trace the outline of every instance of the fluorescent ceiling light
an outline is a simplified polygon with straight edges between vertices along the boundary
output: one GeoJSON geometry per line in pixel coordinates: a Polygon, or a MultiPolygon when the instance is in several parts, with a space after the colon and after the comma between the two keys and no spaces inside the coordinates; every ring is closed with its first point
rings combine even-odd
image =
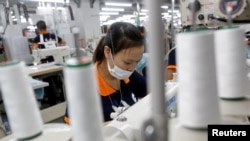
{"type": "Polygon", "coordinates": [[[47,7],[39,6],[36,8],[41,9],[61,9],[61,10],[66,8],[62,7],[47,7]]]}
{"type": "Polygon", "coordinates": [[[119,15],[119,12],[101,12],[98,14],[103,15],[119,15]]]}
{"type": "Polygon", "coordinates": [[[168,6],[161,6],[161,8],[166,9],[168,9],[168,6]]]}
{"type": "Polygon", "coordinates": [[[171,15],[166,15],[164,16],[162,17],[164,18],[171,18],[171,15]]]}
{"type": "Polygon", "coordinates": [[[169,15],[169,13],[161,13],[161,15],[169,15]]]}
{"type": "MultiPolygon", "coordinates": [[[[28,1],[32,1],[36,2],[34,1],[39,2],[45,2],[58,3],[64,3],[64,0],[30,0],[28,1]]],[[[27,1],[29,0],[24,0],[27,1]]]]}
{"type": "Polygon", "coordinates": [[[102,15],[101,17],[100,15],[100,20],[103,21],[105,21],[109,18],[111,17],[108,15],[102,15]]]}
{"type": "Polygon", "coordinates": [[[107,15],[102,15],[99,17],[104,18],[109,18],[111,16],[107,15]]]}
{"type": "Polygon", "coordinates": [[[124,11],[124,9],[122,8],[103,8],[100,10],[105,11],[124,11]]]}
{"type": "MultiPolygon", "coordinates": [[[[173,14],[174,13],[179,13],[179,10],[173,10],[173,14]]],[[[169,14],[170,12],[171,14],[172,10],[168,10],[169,14]]]]}
{"type": "Polygon", "coordinates": [[[130,18],[135,17],[135,15],[123,15],[123,17],[130,18]]]}
{"type": "Polygon", "coordinates": [[[116,3],[106,2],[105,5],[108,6],[118,6],[131,7],[132,5],[132,3],[116,3]]]}
{"type": "Polygon", "coordinates": [[[139,13],[139,15],[147,15],[147,13],[139,13]]]}
{"type": "Polygon", "coordinates": [[[148,16],[140,16],[140,19],[144,19],[149,17],[148,16]]]}
{"type": "Polygon", "coordinates": [[[106,17],[100,16],[100,20],[102,21],[106,21],[109,17],[106,17]]]}
{"type": "Polygon", "coordinates": [[[141,12],[148,12],[148,10],[146,9],[141,9],[141,12]]]}

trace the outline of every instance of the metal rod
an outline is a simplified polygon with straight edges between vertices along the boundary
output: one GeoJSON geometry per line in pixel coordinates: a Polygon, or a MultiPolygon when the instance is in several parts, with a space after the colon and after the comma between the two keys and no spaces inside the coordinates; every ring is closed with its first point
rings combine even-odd
{"type": "Polygon", "coordinates": [[[193,0],[192,7],[191,5],[192,15],[192,26],[193,30],[196,30],[197,29],[196,24],[196,13],[197,15],[196,11],[195,7],[196,9],[195,4],[196,0],[193,0]]]}
{"type": "Polygon", "coordinates": [[[231,26],[232,24],[232,7],[233,7],[232,3],[228,2],[227,4],[226,2],[225,8],[226,6],[227,16],[227,22],[228,26],[231,26]]]}
{"type": "Polygon", "coordinates": [[[75,44],[76,52],[76,56],[79,60],[81,56],[80,50],[79,39],[79,35],[80,29],[78,27],[73,27],[72,29],[72,33],[74,34],[75,44]]]}
{"type": "Polygon", "coordinates": [[[156,137],[153,141],[167,141],[167,121],[165,101],[164,94],[165,94],[164,89],[165,76],[164,74],[165,70],[164,61],[164,53],[163,48],[164,50],[163,39],[163,29],[164,27],[162,22],[161,15],[160,1],[149,0],[145,0],[147,8],[149,11],[149,20],[148,25],[149,33],[147,37],[149,42],[148,46],[149,56],[149,78],[147,82],[148,82],[149,90],[152,95],[152,118],[156,131],[156,137]]]}
{"type": "Polygon", "coordinates": [[[175,0],[172,0],[172,5],[171,9],[172,7],[171,21],[171,48],[175,47],[174,46],[174,40],[175,36],[174,29],[174,13],[173,15],[175,6],[175,0]]]}

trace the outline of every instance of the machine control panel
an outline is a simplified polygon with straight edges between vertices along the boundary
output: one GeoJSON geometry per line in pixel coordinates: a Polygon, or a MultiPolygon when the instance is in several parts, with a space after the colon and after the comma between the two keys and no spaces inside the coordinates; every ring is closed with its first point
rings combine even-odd
{"type": "Polygon", "coordinates": [[[180,0],[180,4],[181,18],[182,26],[191,26],[192,24],[193,15],[195,15],[195,21],[196,25],[205,25],[203,26],[215,25],[219,26],[225,24],[228,17],[227,6],[231,6],[231,10],[230,15],[233,21],[239,21],[237,22],[244,21],[250,21],[250,0],[180,0]],[[221,19],[225,20],[224,21],[220,20],[214,20],[214,17],[221,19]],[[192,12],[195,11],[195,14],[192,12]]]}

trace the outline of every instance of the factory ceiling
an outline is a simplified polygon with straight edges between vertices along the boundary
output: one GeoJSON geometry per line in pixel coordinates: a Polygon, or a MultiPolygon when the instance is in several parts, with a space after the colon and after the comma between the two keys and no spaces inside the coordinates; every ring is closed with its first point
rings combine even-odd
{"type": "MultiPolygon", "coordinates": [[[[141,8],[145,8],[145,5],[143,0],[88,0],[88,1],[96,3],[97,1],[100,5],[100,9],[101,8],[105,6],[105,2],[119,2],[128,3],[132,3],[132,7],[126,8],[124,12],[125,13],[130,13],[137,10],[137,4],[138,2],[141,8]]],[[[10,6],[11,6],[20,2],[24,3],[28,9],[29,12],[31,13],[35,13],[35,9],[37,8],[39,4],[39,0],[0,0],[0,4],[6,5],[7,1],[8,2],[10,6]]],[[[168,5],[171,6],[171,0],[162,0],[162,2],[164,5],[168,5]]],[[[175,0],[175,5],[178,9],[179,4],[179,0],[175,0]]],[[[75,2],[79,2],[82,0],[69,0],[75,2]]],[[[63,6],[63,3],[59,3],[56,5],[60,6],[63,6]]],[[[46,0],[40,0],[41,2],[46,0]]],[[[49,1],[52,2],[53,2],[53,0],[49,1]]]]}

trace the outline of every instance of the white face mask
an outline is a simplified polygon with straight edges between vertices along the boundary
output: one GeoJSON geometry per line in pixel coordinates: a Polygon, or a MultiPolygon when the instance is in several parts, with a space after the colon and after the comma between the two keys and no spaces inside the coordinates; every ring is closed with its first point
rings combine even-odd
{"type": "MultiPolygon", "coordinates": [[[[108,69],[111,75],[116,78],[122,80],[126,78],[130,77],[130,75],[134,72],[132,71],[127,71],[120,68],[114,64],[114,67],[115,68],[111,68],[107,60],[108,69]]],[[[114,63],[114,61],[112,62],[114,63]]]]}

